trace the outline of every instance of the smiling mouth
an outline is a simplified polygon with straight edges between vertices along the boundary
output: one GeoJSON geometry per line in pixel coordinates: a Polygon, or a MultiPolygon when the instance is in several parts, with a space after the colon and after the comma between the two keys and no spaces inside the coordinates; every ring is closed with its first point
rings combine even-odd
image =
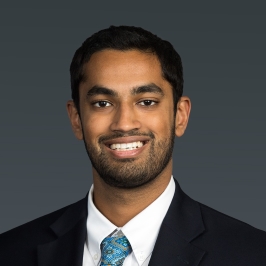
{"type": "Polygon", "coordinates": [[[123,151],[134,150],[140,148],[149,142],[147,141],[135,141],[137,142],[124,143],[120,143],[110,144],[109,147],[111,150],[123,151]]]}

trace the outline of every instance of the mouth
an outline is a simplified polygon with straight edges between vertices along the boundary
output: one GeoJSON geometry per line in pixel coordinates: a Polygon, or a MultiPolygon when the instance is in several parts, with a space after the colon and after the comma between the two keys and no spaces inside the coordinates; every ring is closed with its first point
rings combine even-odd
{"type": "Polygon", "coordinates": [[[145,150],[148,145],[147,145],[150,141],[150,137],[140,136],[132,136],[130,137],[125,137],[113,139],[108,141],[104,143],[107,148],[111,154],[115,157],[122,158],[130,158],[138,156],[145,150]]]}
{"type": "Polygon", "coordinates": [[[134,141],[136,142],[124,143],[120,143],[110,144],[109,147],[111,150],[124,151],[133,150],[143,147],[146,143],[147,145],[148,141],[134,141]]]}

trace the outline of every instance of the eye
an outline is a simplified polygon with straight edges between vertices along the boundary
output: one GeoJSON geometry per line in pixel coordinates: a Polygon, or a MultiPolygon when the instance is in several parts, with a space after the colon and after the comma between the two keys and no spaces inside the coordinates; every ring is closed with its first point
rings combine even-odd
{"type": "Polygon", "coordinates": [[[156,104],[158,102],[151,100],[144,100],[138,103],[141,105],[144,106],[151,106],[156,104]]]}
{"type": "Polygon", "coordinates": [[[93,105],[93,106],[101,108],[112,106],[110,105],[112,104],[106,101],[96,101],[98,102],[94,102],[93,105]]]}

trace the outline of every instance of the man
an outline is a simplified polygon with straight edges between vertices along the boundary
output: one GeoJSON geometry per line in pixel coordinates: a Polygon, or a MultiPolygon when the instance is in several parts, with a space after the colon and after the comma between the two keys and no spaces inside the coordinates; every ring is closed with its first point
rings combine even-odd
{"type": "Polygon", "coordinates": [[[85,199],[7,232],[0,237],[0,265],[36,265],[43,266],[62,265],[67,266],[84,265],[143,265],[216,265],[266,265],[266,233],[209,208],[189,198],[181,189],[172,175],[172,155],[175,136],[180,137],[184,134],[188,122],[191,106],[190,98],[183,96],[183,80],[181,59],[170,43],[140,28],[123,26],[119,27],[112,26],[93,35],[85,41],[75,54],[70,69],[71,76],[72,100],[67,103],[67,109],[72,127],[76,137],[84,142],[93,170],[93,185],[85,199]]]}

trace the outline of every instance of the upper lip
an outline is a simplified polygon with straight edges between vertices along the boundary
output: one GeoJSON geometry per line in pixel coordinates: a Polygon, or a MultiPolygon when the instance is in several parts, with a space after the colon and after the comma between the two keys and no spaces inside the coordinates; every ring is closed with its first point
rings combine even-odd
{"type": "Polygon", "coordinates": [[[132,136],[128,137],[124,137],[112,139],[105,142],[103,143],[106,145],[116,144],[121,143],[129,143],[141,141],[141,142],[145,142],[150,140],[150,138],[149,137],[141,136],[132,136]]]}

